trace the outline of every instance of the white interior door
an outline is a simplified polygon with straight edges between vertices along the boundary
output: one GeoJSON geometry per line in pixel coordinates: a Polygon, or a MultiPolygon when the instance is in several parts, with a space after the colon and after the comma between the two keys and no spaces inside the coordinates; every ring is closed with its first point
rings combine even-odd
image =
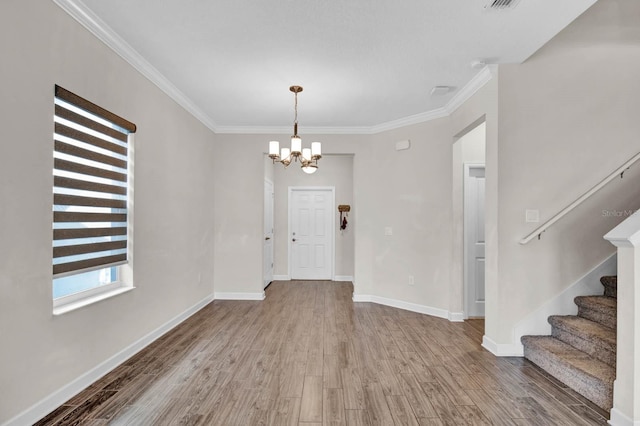
{"type": "Polygon", "coordinates": [[[464,275],[465,289],[465,311],[466,317],[484,317],[485,313],[485,194],[485,165],[465,164],[464,187],[464,259],[465,271],[464,275]]]}
{"type": "Polygon", "coordinates": [[[289,200],[290,236],[289,240],[290,266],[290,275],[292,279],[317,280],[332,280],[334,257],[333,236],[334,222],[333,218],[334,196],[334,188],[319,188],[289,187],[289,200]]]}
{"type": "Polygon", "coordinates": [[[274,265],[273,261],[274,257],[273,234],[274,212],[274,194],[273,183],[265,179],[264,186],[264,239],[263,262],[263,288],[266,288],[270,284],[273,279],[273,269],[274,265]]]}

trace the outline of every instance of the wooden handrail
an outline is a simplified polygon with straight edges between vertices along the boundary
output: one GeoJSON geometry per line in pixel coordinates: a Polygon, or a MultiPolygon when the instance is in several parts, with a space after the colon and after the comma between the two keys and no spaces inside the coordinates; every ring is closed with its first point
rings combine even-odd
{"type": "Polygon", "coordinates": [[[640,159],[640,153],[638,153],[600,182],[586,192],[546,222],[537,228],[525,237],[520,240],[520,244],[526,244],[537,236],[539,238],[541,234],[576,207],[619,175],[622,177],[623,173],[632,165],[640,159]]]}

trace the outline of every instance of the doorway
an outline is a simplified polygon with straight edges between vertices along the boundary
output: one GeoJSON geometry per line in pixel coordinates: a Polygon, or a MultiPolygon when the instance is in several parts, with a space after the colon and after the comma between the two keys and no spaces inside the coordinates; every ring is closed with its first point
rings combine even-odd
{"type": "Polygon", "coordinates": [[[272,182],[265,179],[264,184],[264,223],[263,230],[264,234],[263,247],[263,289],[267,287],[273,280],[274,258],[274,248],[273,241],[274,231],[274,186],[272,182]]]}
{"type": "Polygon", "coordinates": [[[464,168],[464,274],[465,298],[465,310],[467,318],[475,318],[484,317],[485,311],[485,194],[485,164],[471,164],[465,163],[464,168]]]}
{"type": "Polygon", "coordinates": [[[451,300],[450,309],[455,319],[484,318],[485,270],[484,251],[485,200],[484,202],[486,143],[486,124],[483,116],[454,137],[453,154],[453,181],[452,204],[454,231],[454,270],[452,275],[451,300]]]}
{"type": "Polygon", "coordinates": [[[334,256],[334,219],[335,187],[289,187],[289,269],[290,279],[307,280],[333,280],[334,256]]]}

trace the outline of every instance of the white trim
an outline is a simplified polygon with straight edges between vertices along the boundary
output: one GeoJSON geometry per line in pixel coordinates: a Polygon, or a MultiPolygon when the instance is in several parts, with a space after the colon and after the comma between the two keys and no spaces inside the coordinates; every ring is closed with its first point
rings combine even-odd
{"type": "Polygon", "coordinates": [[[136,287],[119,285],[117,287],[105,291],[99,288],[94,288],[82,293],[78,293],[66,297],[74,296],[75,298],[68,302],[56,304],[60,299],[54,300],[53,315],[56,316],[64,314],[93,304],[133,290],[136,287]],[[82,298],[77,296],[82,294],[82,298]],[[96,292],[96,290],[101,290],[103,291],[96,292]]]}
{"type": "Polygon", "coordinates": [[[274,279],[274,260],[275,256],[274,237],[275,209],[275,186],[273,181],[265,177],[264,181],[263,204],[263,234],[265,238],[262,245],[263,269],[263,289],[267,287],[274,279]],[[271,265],[268,271],[265,271],[266,259],[268,250],[265,248],[269,245],[271,247],[270,254],[271,265]],[[271,229],[264,229],[264,223],[266,221],[268,214],[270,217],[270,225],[271,229]],[[270,213],[268,210],[268,205],[270,205],[270,213]]]}
{"type": "MultiPolygon", "coordinates": [[[[93,287],[73,293],[58,297],[53,299],[53,310],[55,315],[57,308],[76,303],[76,302],[80,302],[84,299],[92,299],[96,297],[99,297],[104,294],[110,294],[116,292],[124,287],[133,287],[126,284],[117,279],[116,281],[104,284],[98,284],[93,287]]],[[[56,284],[55,282],[58,278],[54,277],[53,281],[54,289],[56,284]]],[[[115,275],[120,275],[118,270],[115,275]]],[[[103,269],[109,269],[112,267],[102,268],[103,269]]],[[[83,274],[82,272],[77,275],[83,274]]]]}
{"type": "Polygon", "coordinates": [[[372,302],[372,297],[374,296],[369,295],[359,294],[353,293],[352,298],[353,302],[355,303],[368,302],[372,302]]]}
{"type": "Polygon", "coordinates": [[[449,117],[449,114],[445,108],[439,108],[434,110],[433,110],[394,120],[376,125],[369,128],[368,134],[375,134],[408,126],[422,123],[441,118],[449,117]]]}
{"type": "Polygon", "coordinates": [[[464,312],[449,312],[448,317],[449,321],[452,322],[464,322],[465,316],[464,312]]]}
{"type": "Polygon", "coordinates": [[[260,293],[236,292],[214,292],[214,300],[260,300],[260,301],[265,299],[265,293],[264,291],[260,293]]]}
{"type": "Polygon", "coordinates": [[[520,357],[524,356],[524,350],[523,345],[518,343],[514,344],[499,344],[495,342],[490,338],[485,335],[483,337],[482,346],[494,355],[500,357],[508,357],[515,356],[520,357]]]}
{"type": "Polygon", "coordinates": [[[461,89],[457,92],[453,98],[448,101],[444,108],[447,116],[451,114],[461,106],[486,84],[493,78],[492,66],[486,66],[461,89]]]}
{"type": "Polygon", "coordinates": [[[611,275],[616,275],[617,271],[617,255],[615,252],[564,290],[539,306],[516,324],[513,328],[514,336],[514,342],[519,342],[521,337],[525,335],[551,335],[551,326],[548,322],[548,317],[552,315],[577,315],[577,306],[574,301],[575,296],[585,296],[597,294],[602,294],[604,289],[599,280],[602,276],[611,275]]]}
{"type": "Polygon", "coordinates": [[[3,426],[17,426],[35,423],[96,381],[120,365],[141,350],[200,310],[213,300],[214,296],[210,295],[159,327],[83,374],[46,397],[16,416],[6,422],[3,426]]]}
{"type": "Polygon", "coordinates": [[[216,124],[210,117],[153,66],[149,62],[91,10],[81,2],[76,0],[52,0],[61,8],[90,32],[154,84],[188,112],[214,132],[216,132],[216,124]]]}
{"type": "Polygon", "coordinates": [[[636,247],[640,246],[640,210],[637,210],[605,235],[604,238],[616,247],[636,247]]]}
{"type": "Polygon", "coordinates": [[[640,420],[635,421],[624,414],[615,407],[610,410],[610,419],[607,423],[614,426],[640,426],[640,420]]]}
{"type": "MultiPolygon", "coordinates": [[[[353,276],[347,275],[336,275],[333,279],[332,281],[339,282],[353,282],[353,276]]],[[[273,278],[274,281],[291,281],[291,277],[288,275],[274,275],[273,278]]]]}
{"type": "MultiPolygon", "coordinates": [[[[207,127],[217,134],[290,134],[291,128],[275,126],[268,127],[246,126],[217,126],[214,120],[175,86],[140,54],[92,11],[79,0],[52,0],[56,4],[112,50],[124,59],[133,67],[207,127]]],[[[448,116],[463,104],[492,78],[492,66],[486,66],[471,80],[443,107],[399,119],[370,126],[338,127],[305,127],[305,134],[374,134],[407,126],[421,123],[448,116]]]]}
{"type": "MultiPolygon", "coordinates": [[[[475,76],[443,107],[391,121],[371,126],[351,127],[305,127],[305,134],[375,134],[408,126],[422,123],[449,116],[461,106],[494,77],[490,66],[486,66],[475,76]]],[[[288,127],[265,127],[245,126],[241,127],[227,126],[221,126],[217,128],[216,133],[223,134],[289,134],[291,129],[288,127]]]]}
{"type": "Polygon", "coordinates": [[[353,282],[353,276],[345,275],[336,275],[333,280],[333,281],[340,282],[353,282]]]}
{"type": "MultiPolygon", "coordinates": [[[[291,126],[283,127],[285,126],[218,126],[215,131],[218,134],[265,134],[286,135],[290,135],[291,131],[291,126]]],[[[353,134],[357,135],[368,134],[373,134],[372,127],[361,126],[345,127],[322,127],[304,126],[304,135],[320,135],[327,134],[331,135],[336,134],[353,134]]]]}
{"type": "Polygon", "coordinates": [[[472,169],[482,169],[483,173],[486,173],[486,163],[468,163],[464,162],[463,165],[463,263],[463,308],[466,314],[466,319],[471,313],[471,316],[480,316],[484,317],[486,312],[486,305],[483,300],[482,314],[476,311],[478,302],[474,302],[473,313],[470,298],[471,289],[475,283],[476,275],[473,261],[475,250],[475,235],[469,235],[477,231],[475,223],[477,220],[477,210],[471,211],[469,198],[473,195],[477,195],[476,190],[472,195],[471,186],[471,178],[470,174],[472,169]]]}
{"type": "Polygon", "coordinates": [[[373,295],[367,295],[353,294],[353,302],[370,302],[414,312],[425,314],[436,317],[447,319],[449,319],[449,312],[443,309],[426,306],[399,300],[391,299],[373,295]]]}
{"type": "Polygon", "coordinates": [[[447,319],[452,322],[464,322],[464,312],[453,313],[446,310],[392,299],[371,295],[353,293],[352,297],[353,303],[361,303],[365,302],[374,303],[397,308],[419,313],[441,318],[447,319]]]}
{"type": "Polygon", "coordinates": [[[513,343],[503,344],[498,344],[486,335],[483,338],[482,346],[496,356],[524,356],[524,347],[520,342],[520,338],[524,335],[551,335],[551,327],[548,322],[548,317],[555,314],[568,315],[577,313],[577,307],[573,301],[576,296],[583,295],[602,294],[603,288],[599,281],[600,277],[606,275],[615,275],[617,268],[617,257],[614,253],[562,292],[536,309],[515,325],[513,329],[513,343]]]}

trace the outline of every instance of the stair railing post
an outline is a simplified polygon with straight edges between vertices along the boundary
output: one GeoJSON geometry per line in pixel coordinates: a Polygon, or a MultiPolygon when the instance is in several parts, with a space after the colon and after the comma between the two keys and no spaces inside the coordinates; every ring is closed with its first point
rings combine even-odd
{"type": "Polygon", "coordinates": [[[623,222],[603,237],[617,247],[618,276],[617,283],[617,341],[616,364],[616,377],[614,384],[613,406],[609,423],[616,426],[621,425],[631,425],[640,423],[640,214],[636,213],[623,222]]]}

